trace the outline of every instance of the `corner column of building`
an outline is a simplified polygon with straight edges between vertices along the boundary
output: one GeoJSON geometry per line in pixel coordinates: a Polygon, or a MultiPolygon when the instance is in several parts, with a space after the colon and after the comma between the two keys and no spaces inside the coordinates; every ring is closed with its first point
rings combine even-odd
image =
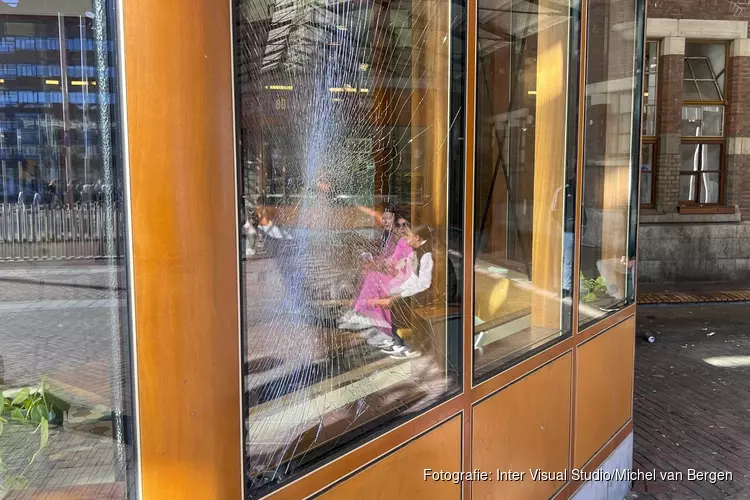
{"type": "Polygon", "coordinates": [[[739,207],[743,220],[750,220],[750,195],[745,188],[750,185],[746,179],[750,176],[750,95],[746,92],[750,83],[750,39],[740,38],[732,41],[730,47],[730,54],[728,70],[727,103],[725,122],[726,146],[726,176],[724,180],[726,205],[739,207]]]}
{"type": "Polygon", "coordinates": [[[122,44],[127,121],[126,126],[132,243],[132,266],[138,412],[137,429],[141,484],[141,500],[188,499],[237,500],[243,497],[239,296],[239,257],[232,62],[231,10],[229,2],[166,0],[120,0],[122,44]]]}
{"type": "Polygon", "coordinates": [[[683,95],[683,80],[685,45],[685,37],[668,37],[663,39],[660,60],[660,67],[657,112],[657,130],[658,140],[656,166],[656,208],[664,212],[676,212],[679,200],[679,174],[681,161],[680,154],[681,130],[681,118],[683,95]]]}

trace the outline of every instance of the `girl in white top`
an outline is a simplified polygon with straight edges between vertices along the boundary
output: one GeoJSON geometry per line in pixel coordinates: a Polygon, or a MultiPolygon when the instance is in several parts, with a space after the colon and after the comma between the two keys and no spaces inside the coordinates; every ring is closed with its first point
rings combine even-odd
{"type": "Polygon", "coordinates": [[[427,240],[422,239],[420,235],[416,234],[412,234],[409,238],[408,243],[416,250],[410,256],[410,264],[412,271],[406,280],[396,286],[389,291],[390,297],[403,298],[414,296],[426,291],[430,288],[434,263],[431,248],[427,240]]]}
{"type": "Polygon", "coordinates": [[[381,344],[382,351],[394,358],[411,358],[421,356],[420,352],[409,348],[398,334],[398,329],[406,327],[410,324],[412,316],[410,307],[415,304],[425,305],[429,300],[429,290],[432,285],[432,280],[434,263],[432,251],[432,238],[431,229],[427,226],[421,226],[408,236],[408,244],[415,250],[412,254],[412,271],[405,281],[391,289],[388,298],[379,301],[378,305],[390,308],[392,320],[392,339],[381,344]]]}

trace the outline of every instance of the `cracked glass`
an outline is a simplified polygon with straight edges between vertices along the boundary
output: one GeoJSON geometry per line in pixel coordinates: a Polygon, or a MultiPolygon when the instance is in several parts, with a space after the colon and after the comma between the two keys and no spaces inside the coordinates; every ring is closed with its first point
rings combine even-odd
{"type": "Polygon", "coordinates": [[[463,156],[465,55],[464,9],[461,3],[439,0],[379,3],[240,0],[236,25],[240,150],[240,229],[244,314],[243,331],[246,475],[249,494],[262,495],[456,394],[461,388],[461,281],[463,262],[463,156]]]}

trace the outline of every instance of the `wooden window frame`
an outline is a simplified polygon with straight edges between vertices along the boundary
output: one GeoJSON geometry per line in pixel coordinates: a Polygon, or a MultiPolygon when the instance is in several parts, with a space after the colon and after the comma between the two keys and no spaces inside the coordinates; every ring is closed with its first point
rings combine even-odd
{"type": "MultiPolygon", "coordinates": [[[[655,137],[656,133],[656,125],[658,109],[658,100],[659,94],[658,90],[659,82],[658,74],[659,70],[659,61],[661,46],[660,40],[647,40],[644,45],[647,47],[651,44],[655,44],[656,48],[655,50],[657,66],[654,73],[656,80],[654,100],[653,104],[648,104],[644,98],[644,100],[642,113],[645,112],[647,106],[654,105],[654,134],[646,134],[644,131],[646,120],[642,119],[641,135],[644,137],[655,137]]],[[[648,77],[652,74],[648,68],[648,60],[644,59],[643,81],[644,97],[647,97],[648,87],[648,77]]]]}
{"type": "Polygon", "coordinates": [[[719,170],[702,170],[702,162],[698,170],[684,170],[680,166],[679,177],[688,176],[695,176],[697,180],[697,186],[695,195],[695,201],[679,200],[680,207],[710,207],[723,206],[725,188],[724,183],[726,166],[725,142],[723,138],[705,137],[687,138],[683,137],[680,145],[703,145],[714,144],[719,145],[721,149],[720,156],[720,166],[719,170]],[[717,202],[709,203],[703,203],[699,201],[701,196],[702,189],[702,182],[700,173],[715,172],[719,174],[719,198],[717,202]]]}
{"type": "MultiPolygon", "coordinates": [[[[649,209],[654,208],[656,196],[656,151],[657,147],[656,134],[656,124],[658,120],[658,100],[659,94],[658,90],[659,84],[659,60],[661,49],[661,44],[660,40],[648,39],[643,46],[647,47],[651,44],[655,44],[655,50],[657,67],[654,73],[656,78],[654,102],[654,135],[648,135],[644,133],[645,125],[645,111],[648,104],[644,101],[642,113],[643,113],[641,132],[641,140],[642,142],[641,151],[642,153],[643,145],[652,144],[650,163],[651,167],[651,178],[650,182],[651,186],[651,195],[648,203],[644,203],[639,200],[640,208],[649,209]]],[[[648,89],[648,78],[651,73],[648,68],[648,59],[644,58],[643,82],[644,94],[648,89]]],[[[642,182],[641,172],[640,169],[643,163],[643,158],[640,158],[639,165],[639,178],[642,182]]],[[[641,184],[641,190],[643,185],[641,184]]]]}
{"type": "MultiPolygon", "coordinates": [[[[717,40],[688,40],[686,44],[686,49],[684,59],[688,59],[687,52],[687,44],[707,44],[724,46],[724,69],[720,72],[715,74],[717,81],[722,73],[724,77],[724,84],[720,89],[722,99],[718,101],[684,100],[684,94],[681,108],[681,113],[684,108],[690,106],[720,106],[722,110],[722,124],[720,136],[681,136],[681,144],[717,144],[721,145],[719,176],[719,198],[717,202],[711,203],[704,203],[700,202],[702,182],[699,173],[706,172],[701,168],[696,171],[685,171],[680,164],[679,178],[689,175],[697,177],[697,187],[694,201],[679,199],[679,189],[678,193],[678,206],[692,209],[704,207],[710,210],[720,206],[724,206],[725,200],[726,156],[725,132],[726,118],[726,90],[728,86],[727,77],[727,70],[729,66],[729,47],[727,41],[717,40]]],[[[715,69],[711,68],[712,74],[715,69]]],[[[683,74],[683,81],[686,79],[683,74]]]]}
{"type": "MultiPolygon", "coordinates": [[[[650,209],[655,207],[656,177],[656,161],[657,142],[655,136],[644,136],[642,139],[641,153],[644,146],[651,145],[651,157],[650,162],[651,168],[650,172],[651,176],[650,185],[651,183],[651,195],[649,200],[646,204],[639,199],[640,207],[646,209],[650,209]]],[[[641,179],[641,184],[640,189],[642,190],[643,186],[642,181],[642,170],[639,174],[639,178],[641,179]]],[[[640,165],[643,166],[643,158],[641,157],[640,165]]]]}

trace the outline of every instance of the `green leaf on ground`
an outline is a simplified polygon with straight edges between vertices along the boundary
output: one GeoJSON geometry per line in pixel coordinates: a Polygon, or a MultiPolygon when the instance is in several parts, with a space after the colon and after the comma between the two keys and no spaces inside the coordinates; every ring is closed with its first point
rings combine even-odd
{"type": "Polygon", "coordinates": [[[49,413],[44,405],[38,405],[33,407],[30,413],[30,417],[33,422],[38,424],[44,421],[47,421],[49,413]]]}
{"type": "Polygon", "coordinates": [[[26,399],[28,399],[30,392],[29,388],[23,388],[16,394],[12,401],[11,405],[14,406],[23,404],[26,399]]]}
{"type": "Polygon", "coordinates": [[[49,438],[49,423],[46,419],[41,421],[41,435],[40,450],[46,448],[49,438]]]}

